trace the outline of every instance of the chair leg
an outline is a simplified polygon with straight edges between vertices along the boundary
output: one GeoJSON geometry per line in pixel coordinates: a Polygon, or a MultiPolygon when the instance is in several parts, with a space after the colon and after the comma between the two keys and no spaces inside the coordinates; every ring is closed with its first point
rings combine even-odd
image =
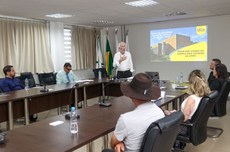
{"type": "Polygon", "coordinates": [[[216,138],[221,137],[219,136],[223,133],[223,129],[221,128],[207,126],[207,136],[211,138],[216,138]]]}

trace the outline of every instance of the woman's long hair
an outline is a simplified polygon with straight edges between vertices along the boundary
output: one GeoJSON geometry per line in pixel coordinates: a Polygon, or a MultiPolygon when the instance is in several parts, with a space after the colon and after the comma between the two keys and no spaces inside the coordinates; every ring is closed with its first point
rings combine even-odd
{"type": "Polygon", "coordinates": [[[205,75],[202,71],[198,70],[193,70],[189,75],[188,82],[189,80],[189,92],[187,93],[192,94],[194,94],[200,97],[202,97],[209,94],[210,93],[210,89],[208,85],[207,81],[205,77],[205,75]]]}
{"type": "Polygon", "coordinates": [[[216,73],[217,71],[218,78],[220,78],[226,80],[229,78],[227,67],[223,64],[217,64],[215,67],[216,73]]]}

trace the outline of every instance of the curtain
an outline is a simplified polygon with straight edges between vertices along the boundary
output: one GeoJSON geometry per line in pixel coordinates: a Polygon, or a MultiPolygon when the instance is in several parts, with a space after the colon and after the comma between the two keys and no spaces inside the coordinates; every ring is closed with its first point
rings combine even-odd
{"type": "Polygon", "coordinates": [[[64,53],[64,34],[63,32],[64,28],[63,23],[57,22],[50,22],[50,33],[51,51],[51,55],[54,66],[54,70],[57,71],[63,69],[63,66],[65,62],[64,53]]]}
{"type": "Polygon", "coordinates": [[[75,70],[84,69],[95,68],[96,62],[96,34],[100,32],[95,29],[89,29],[82,27],[74,27],[72,31],[72,45],[72,57],[73,69],[75,70]]]}
{"type": "MultiPolygon", "coordinates": [[[[53,71],[53,66],[50,53],[49,42],[49,31],[48,27],[46,23],[36,22],[28,22],[8,20],[0,20],[0,65],[1,69],[5,66],[9,64],[14,66],[17,72],[17,73],[24,72],[30,72],[34,73],[47,72],[53,71]]],[[[3,76],[2,69],[1,71],[1,76],[3,76]]]]}

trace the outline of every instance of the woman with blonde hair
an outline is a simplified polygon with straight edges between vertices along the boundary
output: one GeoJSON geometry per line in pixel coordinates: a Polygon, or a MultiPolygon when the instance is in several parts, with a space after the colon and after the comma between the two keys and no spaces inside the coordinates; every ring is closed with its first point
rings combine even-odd
{"type": "MultiPolygon", "coordinates": [[[[210,92],[210,91],[205,75],[202,71],[198,70],[193,70],[189,75],[188,79],[189,83],[188,94],[190,95],[182,102],[181,106],[181,110],[184,114],[185,118],[184,121],[191,119],[191,118],[195,112],[199,104],[202,97],[209,94],[210,92]]],[[[174,110],[170,111],[166,110],[164,110],[165,114],[168,115],[176,111],[174,110]]]]}
{"type": "MultiPolygon", "coordinates": [[[[188,94],[190,95],[182,102],[181,107],[181,111],[183,112],[184,116],[184,122],[189,121],[197,109],[202,97],[209,94],[210,93],[210,89],[208,85],[206,78],[205,80],[205,75],[202,71],[198,70],[193,70],[189,75],[188,79],[189,83],[188,94]]],[[[184,148],[186,144],[178,141],[176,141],[174,145],[174,149],[182,149],[184,148]]],[[[179,135],[180,134],[184,135],[187,134],[187,128],[185,127],[181,127],[179,135]]],[[[176,111],[177,110],[167,111],[169,110],[164,110],[164,112],[166,115],[170,115],[171,113],[176,111]]]]}

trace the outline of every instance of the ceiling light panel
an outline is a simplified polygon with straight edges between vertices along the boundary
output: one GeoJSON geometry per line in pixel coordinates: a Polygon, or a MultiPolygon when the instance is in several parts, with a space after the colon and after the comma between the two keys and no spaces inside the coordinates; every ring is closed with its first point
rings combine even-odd
{"type": "Polygon", "coordinates": [[[56,13],[58,14],[54,14],[46,15],[46,17],[57,18],[66,18],[73,17],[73,15],[65,14],[64,14],[56,13]]]}
{"type": "Polygon", "coordinates": [[[124,4],[129,5],[135,7],[145,7],[153,5],[157,5],[158,3],[152,0],[139,0],[137,1],[127,2],[124,4]]]}

